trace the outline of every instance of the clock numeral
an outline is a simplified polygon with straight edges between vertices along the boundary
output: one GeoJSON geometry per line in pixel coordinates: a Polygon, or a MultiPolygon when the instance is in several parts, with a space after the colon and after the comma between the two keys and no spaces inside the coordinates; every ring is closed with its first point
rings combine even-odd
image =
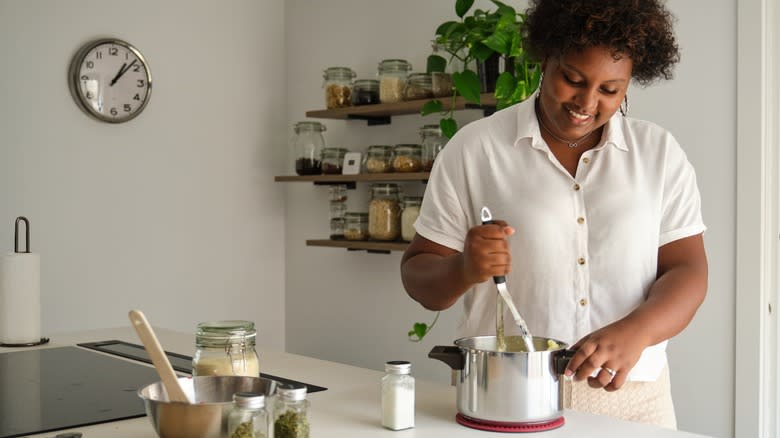
{"type": "Polygon", "coordinates": [[[141,99],[140,100],[140,96],[137,92],[133,98],[133,100],[140,101],[141,99]]]}
{"type": "Polygon", "coordinates": [[[112,107],[109,112],[113,116],[117,116],[118,112],[116,108],[114,107],[112,107]]]}
{"type": "Polygon", "coordinates": [[[85,81],[89,80],[89,77],[87,75],[83,75],[79,78],[83,81],[85,81]]]}
{"type": "Polygon", "coordinates": [[[113,47],[109,48],[109,54],[112,56],[117,56],[118,54],[118,49],[116,47],[113,47]]]}
{"type": "Polygon", "coordinates": [[[92,98],[93,100],[94,96],[92,92],[88,91],[86,93],[86,98],[91,100],[92,98]]]}
{"type": "Polygon", "coordinates": [[[97,51],[95,55],[96,59],[102,59],[102,51],[97,51]]]}
{"type": "Polygon", "coordinates": [[[90,60],[86,62],[86,66],[89,70],[90,69],[94,68],[94,62],[90,60]]]}
{"type": "Polygon", "coordinates": [[[133,67],[133,71],[135,72],[139,72],[141,68],[141,65],[139,64],[135,64],[133,67]]]}
{"type": "Polygon", "coordinates": [[[131,112],[131,105],[129,104],[124,104],[123,108],[125,112],[131,112]]]}
{"type": "Polygon", "coordinates": [[[145,86],[145,81],[142,79],[138,79],[137,82],[137,87],[142,88],[145,86]]]}

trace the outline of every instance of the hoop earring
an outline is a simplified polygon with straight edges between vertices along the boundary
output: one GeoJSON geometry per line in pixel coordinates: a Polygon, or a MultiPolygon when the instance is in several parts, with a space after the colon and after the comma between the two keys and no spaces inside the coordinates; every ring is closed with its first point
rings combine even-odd
{"type": "Polygon", "coordinates": [[[624,100],[621,104],[619,108],[619,109],[621,113],[624,117],[628,115],[629,110],[629,106],[627,94],[625,95],[624,96],[624,100]]]}

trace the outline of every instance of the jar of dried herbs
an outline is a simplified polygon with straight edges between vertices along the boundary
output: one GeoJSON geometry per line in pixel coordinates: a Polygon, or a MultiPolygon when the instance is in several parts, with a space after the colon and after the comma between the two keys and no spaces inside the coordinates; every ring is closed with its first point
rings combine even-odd
{"type": "Polygon", "coordinates": [[[228,438],[265,438],[269,437],[269,416],[265,406],[265,396],[262,394],[240,392],[233,395],[234,407],[228,417],[228,438]]]}
{"type": "Polygon", "coordinates": [[[308,416],[309,401],[306,398],[307,390],[305,386],[277,386],[277,398],[274,409],[274,420],[273,425],[275,438],[309,438],[310,434],[310,428],[308,416]]]}
{"type": "Polygon", "coordinates": [[[325,70],[323,75],[324,81],[323,86],[325,89],[326,108],[330,109],[350,106],[352,102],[352,96],[353,80],[356,75],[354,71],[347,67],[330,67],[325,70]]]}

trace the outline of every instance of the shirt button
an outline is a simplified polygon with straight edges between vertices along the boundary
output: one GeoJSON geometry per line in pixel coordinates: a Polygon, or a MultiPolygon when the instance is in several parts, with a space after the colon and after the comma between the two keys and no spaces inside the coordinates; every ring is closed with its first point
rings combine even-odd
{"type": "Polygon", "coordinates": [[[581,257],[577,260],[577,261],[579,265],[584,265],[586,261],[585,262],[585,258],[581,257]]]}
{"type": "Polygon", "coordinates": [[[579,191],[580,189],[580,185],[575,183],[573,187],[573,188],[575,191],[579,191]]]}
{"type": "Polygon", "coordinates": [[[578,224],[583,224],[585,221],[586,220],[582,217],[578,217],[577,220],[578,224]]]}
{"type": "Polygon", "coordinates": [[[584,298],[580,300],[579,303],[582,306],[586,306],[588,303],[587,299],[584,299],[584,298]]]}
{"type": "Polygon", "coordinates": [[[590,161],[591,160],[587,157],[584,157],[583,160],[582,160],[584,164],[588,164],[590,161]]]}

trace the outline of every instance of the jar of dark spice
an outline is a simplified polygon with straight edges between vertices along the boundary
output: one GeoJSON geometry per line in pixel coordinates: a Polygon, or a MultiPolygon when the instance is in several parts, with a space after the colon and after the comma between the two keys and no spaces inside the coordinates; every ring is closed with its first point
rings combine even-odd
{"type": "Polygon", "coordinates": [[[352,82],[356,75],[349,67],[330,67],[324,71],[323,77],[324,79],[323,87],[325,88],[325,94],[326,106],[328,109],[345,107],[351,105],[353,84],[352,82]]]}
{"type": "Polygon", "coordinates": [[[299,175],[316,175],[321,173],[321,153],[325,143],[323,133],[326,129],[324,125],[318,122],[312,121],[302,121],[294,124],[294,130],[295,134],[292,140],[293,147],[296,155],[295,164],[296,173],[299,175]]]}
{"type": "Polygon", "coordinates": [[[323,148],[322,155],[322,174],[341,174],[342,170],[344,157],[348,150],[345,148],[331,147],[323,148]]]}
{"type": "Polygon", "coordinates": [[[403,94],[408,74],[412,67],[410,63],[405,60],[399,59],[387,59],[380,62],[378,68],[378,72],[380,84],[380,101],[383,103],[393,103],[403,101],[403,94]]]}
{"type": "Polygon", "coordinates": [[[274,419],[273,423],[274,433],[274,438],[309,438],[310,434],[310,428],[308,416],[309,401],[306,398],[307,390],[305,386],[297,387],[297,386],[277,386],[277,398],[274,409],[274,419]]]}
{"type": "Polygon", "coordinates": [[[445,136],[443,136],[442,131],[439,125],[424,125],[419,130],[422,146],[422,171],[431,171],[435,159],[444,147],[446,144],[447,140],[445,136]]]}
{"type": "Polygon", "coordinates": [[[387,145],[372,145],[367,148],[365,164],[364,166],[367,173],[386,173],[392,171],[393,146],[387,145]]]}
{"type": "Polygon", "coordinates": [[[401,211],[399,197],[399,188],[397,184],[391,183],[379,183],[371,185],[371,200],[369,204],[369,218],[368,231],[371,239],[383,241],[390,241],[395,240],[400,236],[401,228],[401,211]]]}
{"type": "Polygon", "coordinates": [[[394,147],[393,169],[397,172],[419,172],[422,168],[422,147],[418,144],[399,144],[394,147]]]}
{"type": "Polygon", "coordinates": [[[404,94],[404,100],[413,100],[424,99],[433,97],[432,84],[432,76],[428,73],[413,73],[408,76],[405,87],[404,94]]]}
{"type": "Polygon", "coordinates": [[[380,103],[379,89],[380,87],[380,81],[375,79],[360,79],[355,81],[352,94],[352,104],[356,106],[363,105],[376,104],[380,103]]]}

